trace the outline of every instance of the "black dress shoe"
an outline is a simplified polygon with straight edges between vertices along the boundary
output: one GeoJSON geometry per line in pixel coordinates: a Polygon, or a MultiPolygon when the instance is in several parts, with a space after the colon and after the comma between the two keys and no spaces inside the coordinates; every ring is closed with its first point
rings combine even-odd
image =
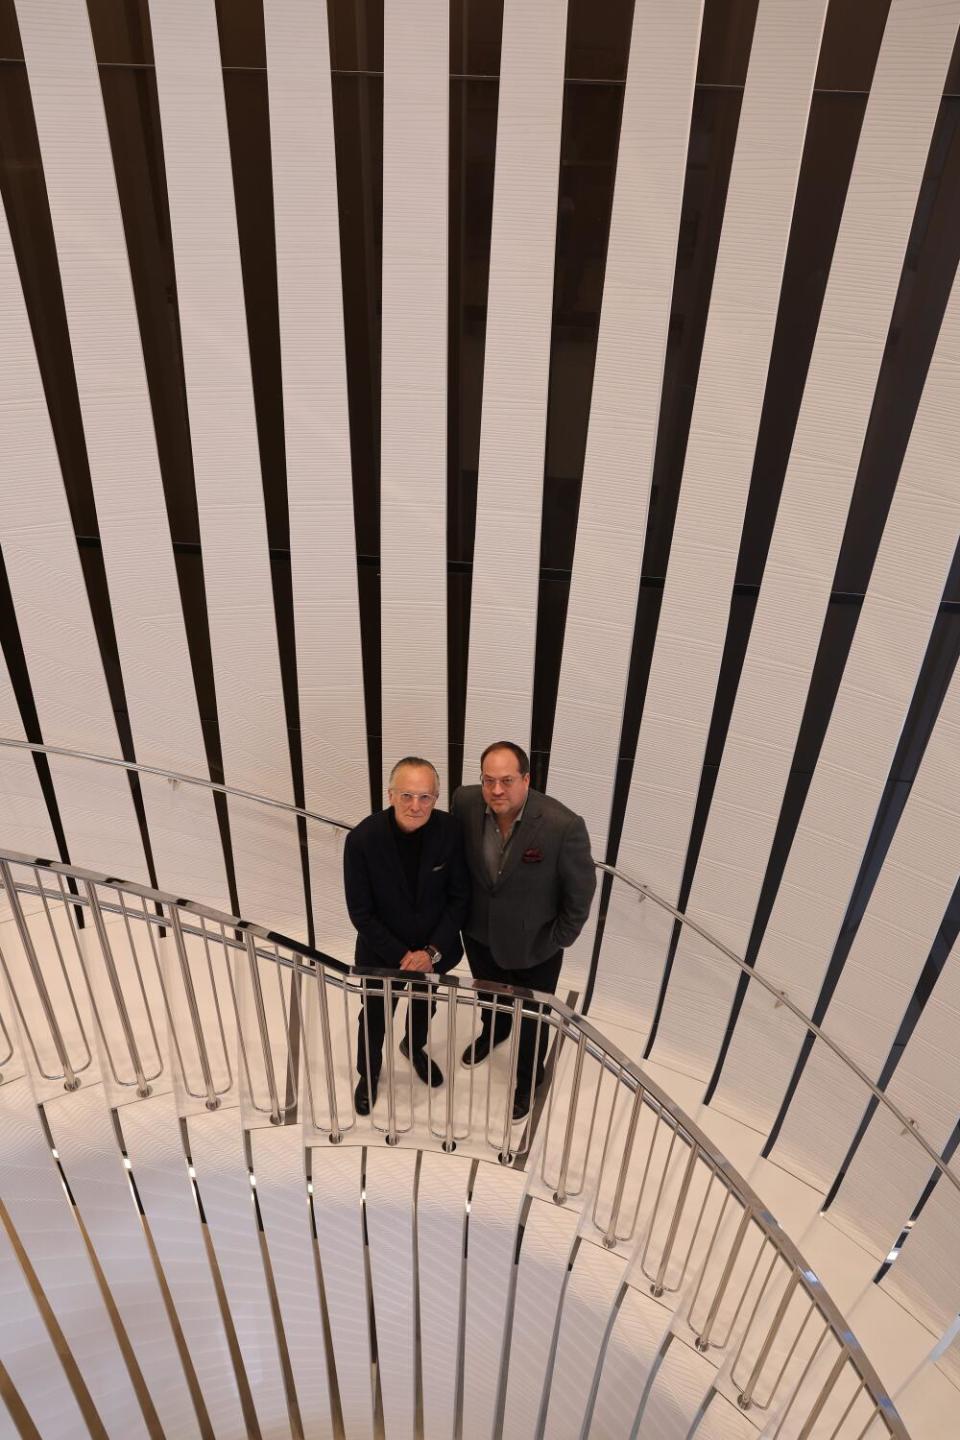
{"type": "Polygon", "coordinates": [[[379,1077],[374,1077],[368,1084],[367,1078],[361,1077],[355,1090],[354,1101],[356,1113],[364,1116],[368,1115],[377,1098],[379,1077]]]}
{"type": "Polygon", "coordinates": [[[515,1094],[512,1111],[512,1117],[514,1124],[526,1119],[530,1108],[530,1098],[528,1090],[524,1089],[522,1093],[518,1091],[515,1094]]]}
{"type": "MultiPolygon", "coordinates": [[[[435,1061],[429,1060],[425,1050],[421,1048],[413,1052],[412,1063],[415,1071],[422,1082],[433,1087],[437,1087],[443,1083],[443,1074],[435,1061]]],[[[405,1035],[398,1046],[402,1056],[407,1059],[411,1059],[408,1039],[405,1035]]]]}
{"type": "Polygon", "coordinates": [[[489,1032],[483,1031],[479,1037],[464,1050],[461,1059],[461,1063],[466,1066],[479,1065],[488,1058],[491,1048],[489,1032]]]}

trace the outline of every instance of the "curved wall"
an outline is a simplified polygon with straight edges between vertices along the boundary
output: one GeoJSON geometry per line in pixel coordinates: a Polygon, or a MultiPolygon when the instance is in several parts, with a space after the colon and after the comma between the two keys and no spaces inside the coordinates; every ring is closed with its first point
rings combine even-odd
{"type": "MultiPolygon", "coordinates": [[[[210,776],[354,822],[369,808],[397,751],[425,750],[451,786],[473,777],[482,743],[504,729],[531,748],[535,780],[587,815],[596,851],[693,913],[847,1045],[945,1156],[957,1145],[960,1083],[953,1037],[960,923],[956,658],[960,649],[957,258],[960,251],[960,0],[507,0],[501,3],[266,0],[0,0],[0,547],[1,733],[210,776]]],[[[562,981],[641,1053],[693,1077],[714,1108],[754,1126],[778,1163],[819,1187],[828,1212],[881,1262],[909,1219],[917,1221],[885,1282],[937,1340],[960,1308],[958,1204],[792,1024],[659,913],[608,885],[562,981]]],[[[64,759],[32,762],[0,746],[3,844],[146,881],[273,924],[349,956],[336,837],[312,835],[303,865],[294,821],[64,759]]]]}

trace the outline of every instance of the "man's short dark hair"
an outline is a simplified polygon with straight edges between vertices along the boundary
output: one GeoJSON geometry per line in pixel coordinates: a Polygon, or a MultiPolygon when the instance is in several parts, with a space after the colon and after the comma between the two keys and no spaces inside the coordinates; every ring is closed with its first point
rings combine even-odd
{"type": "Polygon", "coordinates": [[[410,755],[404,757],[395,763],[390,772],[388,784],[392,787],[394,779],[399,770],[404,767],[427,768],[433,772],[437,791],[439,794],[440,784],[438,771],[432,762],[422,757],[410,755]]]}
{"type": "Polygon", "coordinates": [[[497,750],[503,749],[512,752],[517,762],[520,775],[524,776],[530,774],[530,763],[528,755],[521,747],[512,741],[500,740],[487,746],[480,758],[481,771],[488,755],[497,750]]]}

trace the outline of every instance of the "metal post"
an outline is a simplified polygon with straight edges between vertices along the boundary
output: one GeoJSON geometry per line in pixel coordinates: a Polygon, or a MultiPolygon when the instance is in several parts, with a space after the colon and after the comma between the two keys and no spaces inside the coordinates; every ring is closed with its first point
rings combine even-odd
{"type": "Polygon", "coordinates": [[[651,1287],[651,1294],[658,1298],[664,1294],[664,1278],[676,1236],[699,1151],[696,1145],[692,1144],[676,1204],[655,1280],[651,1287]]]}
{"type": "MultiPolygon", "coordinates": [[[[216,1093],[203,1032],[197,999],[189,964],[179,911],[175,905],[170,905],[169,910],[171,923],[189,1015],[194,1034],[204,1087],[207,1095],[206,1108],[212,1112],[220,1107],[220,1100],[216,1093]]],[[[189,1079],[184,1072],[184,1083],[189,1091],[189,1079]]]]}
{"type": "Polygon", "coordinates": [[[147,1082],[138,1047],[114,960],[95,886],[89,882],[84,883],[107,974],[135,1077],[137,1093],[140,1098],[147,1098],[152,1092],[152,1088],[147,1082]]]}
{"type": "Polygon", "coordinates": [[[748,1380],[742,1391],[737,1398],[737,1404],[742,1410],[750,1409],[754,1390],[767,1359],[775,1337],[799,1282],[798,1274],[794,1271],[790,1276],[748,1380]]]}
{"type": "Polygon", "coordinates": [[[445,1137],[442,1143],[442,1148],[445,1153],[453,1153],[456,1148],[456,1140],[454,1132],[454,1109],[456,1062],[456,1020],[457,1010],[456,1001],[457,993],[450,985],[443,989],[447,1011],[446,1061],[446,1098],[445,1137]]]}
{"type": "MultiPolygon", "coordinates": [[[[706,1352],[709,1347],[711,1333],[749,1226],[752,1216],[752,1207],[747,1206],[744,1210],[704,1324],[695,1342],[696,1349],[702,1353],[706,1352]]],[[[723,1216],[722,1209],[718,1222],[718,1230],[723,1216]]],[[[709,1260],[709,1253],[703,1269],[709,1260]]],[[[713,1250],[713,1240],[709,1249],[713,1250]]]]}
{"type": "Polygon", "coordinates": [[[623,1154],[611,1209],[610,1219],[602,1242],[605,1248],[614,1249],[617,1243],[616,1232],[626,1179],[632,1155],[633,1147],[644,1091],[639,1085],[635,1091],[624,1146],[623,1154]]]}
{"type": "MultiPolygon", "coordinates": [[[[501,1164],[508,1164],[512,1161],[511,1138],[513,1099],[515,1091],[520,1038],[520,1026],[522,1022],[522,1002],[516,998],[513,1002],[513,1025],[511,1037],[511,1046],[507,1088],[505,1095],[504,1122],[501,1148],[498,1155],[501,1164]]],[[[491,1028],[491,1050],[495,1036],[495,1030],[491,1028]]]]}
{"type": "Polygon", "coordinates": [[[260,982],[257,957],[254,937],[248,930],[245,934],[246,948],[254,1005],[270,1100],[270,1124],[279,1125],[283,1122],[269,1036],[269,1031],[260,982]]]}
{"type": "Polygon", "coordinates": [[[333,1062],[329,1013],[326,989],[326,973],[319,964],[315,969],[320,1014],[321,1038],[324,1055],[324,1067],[330,1117],[330,1143],[339,1144],[342,1139],[336,1094],[335,1072],[333,1062]]]}
{"type": "Polygon", "coordinates": [[[393,980],[385,977],[382,982],[385,1024],[385,1038],[383,1064],[386,1070],[387,1078],[388,1126],[386,1136],[386,1143],[394,1147],[398,1141],[396,1118],[394,1047],[393,1012],[393,980]]]}
{"type": "Polygon", "coordinates": [[[61,1076],[48,1078],[63,1078],[65,1091],[73,1092],[80,1086],[80,1080],[71,1063],[63,1037],[54,1014],[53,1006],[33,944],[8,862],[4,861],[0,863],[0,872],[20,938],[62,1071],[61,1076]]]}
{"type": "Polygon", "coordinates": [[[578,1107],[586,1045],[586,1037],[581,1033],[578,1042],[571,1087],[571,1093],[561,1155],[561,1162],[556,1191],[553,1198],[556,1204],[563,1205],[568,1198],[566,1188],[575,1124],[578,1112],[578,1107]]]}

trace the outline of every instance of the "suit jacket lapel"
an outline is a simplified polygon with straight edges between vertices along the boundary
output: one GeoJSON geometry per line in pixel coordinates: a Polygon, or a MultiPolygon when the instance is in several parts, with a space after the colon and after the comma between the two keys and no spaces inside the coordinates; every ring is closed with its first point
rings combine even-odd
{"type": "Polygon", "coordinates": [[[463,827],[468,853],[468,859],[472,873],[476,877],[481,877],[484,888],[490,891],[492,887],[488,877],[483,845],[484,829],[486,821],[486,806],[479,785],[476,789],[476,804],[474,814],[465,816],[463,827]]]}
{"type": "Polygon", "coordinates": [[[432,871],[442,848],[442,835],[441,826],[431,817],[425,828],[418,875],[416,902],[419,907],[427,875],[432,871]]]}

